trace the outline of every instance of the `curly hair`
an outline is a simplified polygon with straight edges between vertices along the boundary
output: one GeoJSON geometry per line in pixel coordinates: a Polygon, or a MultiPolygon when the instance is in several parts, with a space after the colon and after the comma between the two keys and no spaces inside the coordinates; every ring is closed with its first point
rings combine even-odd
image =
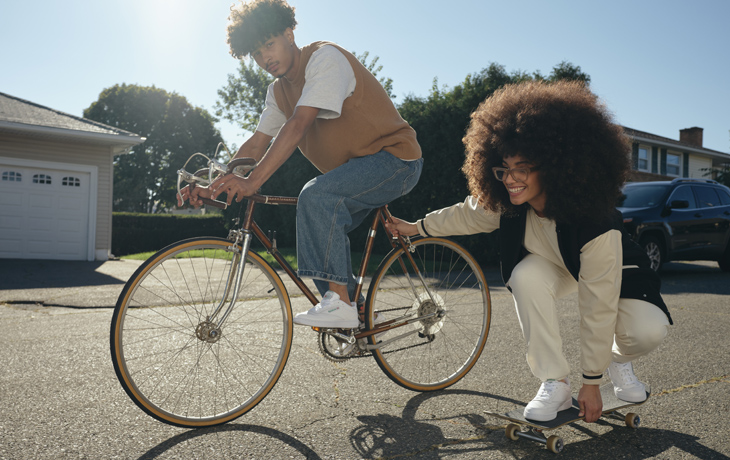
{"type": "Polygon", "coordinates": [[[247,3],[243,2],[232,6],[227,29],[228,33],[228,42],[231,54],[237,58],[245,57],[259,48],[263,42],[274,36],[280,35],[288,28],[294,29],[297,23],[295,16],[295,8],[290,6],[283,0],[254,0],[247,3]]]}
{"type": "Polygon", "coordinates": [[[518,210],[511,202],[504,184],[494,177],[491,167],[502,166],[504,158],[518,155],[535,164],[539,171],[540,182],[546,197],[545,216],[562,223],[597,222],[607,218],[614,209],[630,166],[629,143],[621,127],[612,121],[612,116],[604,105],[583,83],[563,81],[552,83],[532,81],[503,87],[481,103],[477,110],[472,113],[470,125],[463,140],[467,155],[462,170],[467,176],[470,193],[479,199],[486,210],[510,214],[518,210]]]}

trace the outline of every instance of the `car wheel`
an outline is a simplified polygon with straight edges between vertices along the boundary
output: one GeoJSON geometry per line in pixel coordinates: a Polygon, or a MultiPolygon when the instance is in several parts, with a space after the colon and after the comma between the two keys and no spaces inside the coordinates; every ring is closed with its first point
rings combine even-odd
{"type": "Polygon", "coordinates": [[[649,236],[642,239],[641,245],[649,257],[651,269],[657,272],[661,269],[661,267],[664,262],[664,255],[663,248],[660,242],[655,236],[649,236]]]}

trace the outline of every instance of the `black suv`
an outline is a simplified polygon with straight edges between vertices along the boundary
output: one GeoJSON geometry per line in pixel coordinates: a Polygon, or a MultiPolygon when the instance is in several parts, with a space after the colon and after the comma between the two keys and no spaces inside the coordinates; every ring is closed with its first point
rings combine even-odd
{"type": "Polygon", "coordinates": [[[672,260],[716,260],[723,271],[730,271],[730,188],[711,180],[687,179],[675,179],[671,181],[653,182],[632,182],[625,184],[618,209],[622,212],[625,230],[647,251],[654,270],[658,271],[665,262],[672,260]]]}

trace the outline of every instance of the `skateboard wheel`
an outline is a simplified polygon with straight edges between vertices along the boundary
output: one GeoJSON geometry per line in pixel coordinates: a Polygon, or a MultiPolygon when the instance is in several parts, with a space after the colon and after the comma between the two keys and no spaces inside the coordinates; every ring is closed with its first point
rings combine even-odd
{"type": "Polygon", "coordinates": [[[562,439],[558,436],[554,435],[547,438],[546,448],[550,451],[554,453],[559,453],[563,450],[564,446],[562,439]]]}
{"type": "Polygon", "coordinates": [[[625,417],[625,423],[627,427],[634,428],[634,429],[639,427],[641,422],[640,417],[638,414],[632,413],[628,413],[625,417]]]}
{"type": "Polygon", "coordinates": [[[519,440],[518,439],[517,432],[521,430],[520,429],[519,425],[515,424],[510,424],[508,425],[507,425],[505,433],[507,438],[508,438],[513,441],[519,440]]]}

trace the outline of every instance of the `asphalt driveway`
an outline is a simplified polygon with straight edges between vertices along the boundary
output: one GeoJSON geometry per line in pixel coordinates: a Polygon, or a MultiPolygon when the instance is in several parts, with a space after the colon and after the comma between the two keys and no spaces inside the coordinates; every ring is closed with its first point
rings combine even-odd
{"type": "MultiPolygon", "coordinates": [[[[415,393],[393,384],[370,357],[334,363],[323,358],[318,350],[316,334],[308,328],[296,328],[289,363],[272,393],[247,415],[224,426],[198,430],[185,430],[160,423],[138,410],[118,383],[109,355],[109,328],[113,306],[126,281],[141,263],[133,261],[75,262],[0,260],[0,399],[7,403],[0,406],[0,459],[188,459],[192,458],[399,459],[476,459],[557,458],[538,445],[524,440],[515,443],[505,438],[503,421],[487,415],[485,410],[507,411],[523,405],[533,397],[537,386],[524,360],[524,346],[511,297],[492,268],[488,272],[492,304],[492,323],[486,349],[472,371],[454,387],[436,393],[415,393]]],[[[663,291],[675,322],[665,343],[651,355],[637,359],[638,375],[651,384],[652,398],[638,410],[643,420],[640,430],[627,430],[622,421],[605,418],[595,424],[578,423],[558,430],[567,445],[561,459],[611,460],[616,459],[729,459],[730,389],[728,358],[730,351],[727,273],[721,272],[714,263],[671,264],[662,275],[663,291]]],[[[564,344],[574,380],[579,380],[579,321],[576,295],[560,301],[558,308],[564,344]]],[[[303,295],[291,299],[294,312],[311,307],[303,295]]]]}
{"type": "Polygon", "coordinates": [[[113,307],[125,283],[141,263],[141,261],[125,260],[111,260],[102,262],[39,260],[0,259],[0,303],[34,303],[50,306],[88,308],[106,308],[113,307]]]}

